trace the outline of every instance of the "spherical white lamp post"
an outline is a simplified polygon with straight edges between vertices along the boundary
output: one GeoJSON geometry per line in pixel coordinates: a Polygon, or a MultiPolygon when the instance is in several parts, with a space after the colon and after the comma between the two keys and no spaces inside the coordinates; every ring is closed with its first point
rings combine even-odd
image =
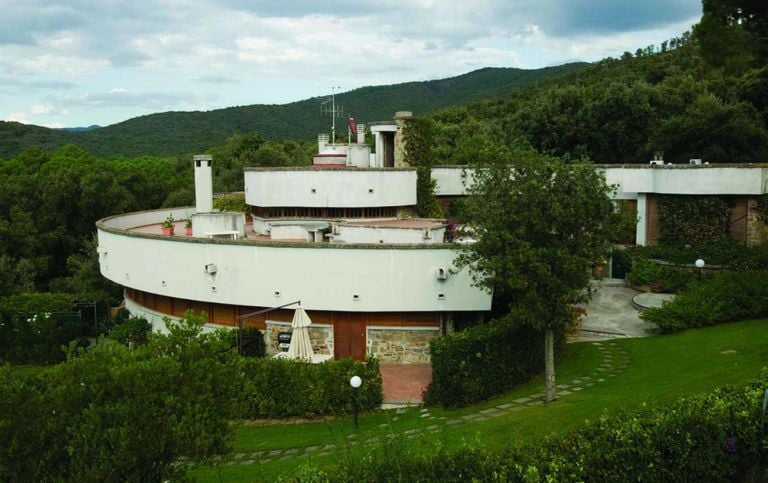
{"type": "Polygon", "coordinates": [[[354,426],[356,430],[358,427],[358,418],[357,389],[362,385],[362,380],[359,376],[355,376],[351,377],[349,383],[353,390],[353,404],[354,426]]]}
{"type": "Polygon", "coordinates": [[[698,270],[698,278],[701,279],[702,268],[703,269],[705,265],[705,261],[703,259],[699,258],[695,261],[695,265],[698,270]]]}

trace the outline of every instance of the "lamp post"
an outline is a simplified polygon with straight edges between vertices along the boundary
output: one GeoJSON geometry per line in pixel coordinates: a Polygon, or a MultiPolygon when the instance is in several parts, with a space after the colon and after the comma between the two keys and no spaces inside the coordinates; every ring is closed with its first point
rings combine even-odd
{"type": "Polygon", "coordinates": [[[362,385],[362,379],[358,376],[354,375],[349,381],[353,391],[353,404],[354,426],[356,430],[358,427],[358,418],[357,389],[362,385]]]}
{"type": "Polygon", "coordinates": [[[705,265],[705,261],[703,259],[699,258],[695,261],[695,265],[698,270],[698,278],[700,281],[701,277],[702,269],[703,269],[705,265]]]}

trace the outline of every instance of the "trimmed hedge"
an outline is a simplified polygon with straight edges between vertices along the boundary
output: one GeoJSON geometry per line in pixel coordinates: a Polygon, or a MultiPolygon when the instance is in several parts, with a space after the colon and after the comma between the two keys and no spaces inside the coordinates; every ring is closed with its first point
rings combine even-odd
{"type": "MultiPolygon", "coordinates": [[[[448,407],[464,406],[504,392],[527,380],[544,370],[544,334],[528,327],[516,327],[511,323],[499,320],[477,326],[434,339],[430,343],[431,359],[433,379],[425,394],[425,404],[430,405],[438,405],[448,407]]],[[[563,341],[562,333],[557,340],[563,341]]]]}
{"type": "Polygon", "coordinates": [[[767,477],[768,437],[763,427],[762,401],[768,382],[768,373],[746,387],[721,389],[709,394],[682,400],[671,406],[645,408],[639,411],[587,422],[574,432],[546,439],[542,442],[512,447],[500,452],[492,452],[473,446],[449,451],[443,446],[417,449],[403,439],[385,438],[384,444],[364,457],[342,459],[341,463],[325,471],[313,466],[305,466],[293,481],[306,482],[347,481],[507,481],[516,482],[571,481],[762,481],[767,477]]]}
{"type": "Polygon", "coordinates": [[[724,322],[764,317],[768,316],[768,271],[749,270],[738,272],[722,272],[700,281],[693,283],[688,291],[680,294],[673,300],[666,303],[661,308],[650,308],[642,312],[640,316],[643,320],[657,324],[663,330],[672,332],[689,328],[711,325],[724,322]]]}
{"type": "Polygon", "coordinates": [[[351,411],[354,394],[349,382],[351,376],[358,375],[364,382],[357,390],[358,409],[378,409],[382,402],[382,385],[377,358],[369,357],[364,364],[350,359],[312,364],[282,359],[265,359],[243,358],[239,360],[239,369],[243,375],[244,384],[240,394],[241,417],[251,419],[289,417],[312,417],[325,414],[339,414],[351,411]]]}

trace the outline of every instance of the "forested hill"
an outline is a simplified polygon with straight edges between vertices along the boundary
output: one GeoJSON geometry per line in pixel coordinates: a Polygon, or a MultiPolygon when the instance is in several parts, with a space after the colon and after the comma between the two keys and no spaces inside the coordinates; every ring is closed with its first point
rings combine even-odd
{"type": "MultiPolygon", "coordinates": [[[[138,117],[106,127],[80,132],[50,129],[11,122],[0,122],[0,157],[11,157],[28,147],[33,146],[49,149],[72,143],[95,155],[108,156],[172,155],[205,151],[209,147],[223,144],[230,135],[239,132],[257,132],[270,139],[284,139],[311,140],[319,133],[329,131],[330,118],[320,116],[320,98],[314,98],[288,104],[242,106],[203,112],[167,112],[138,117]]],[[[337,95],[337,101],[344,106],[345,114],[352,113],[360,123],[391,119],[396,111],[407,110],[419,115],[449,107],[508,94],[512,89],[569,73],[588,65],[584,63],[574,63],[534,70],[507,68],[486,68],[455,77],[438,80],[361,88],[337,95]]]]}
{"type": "Polygon", "coordinates": [[[655,151],[663,151],[665,162],[686,163],[695,158],[711,163],[768,163],[768,20],[735,8],[721,20],[704,21],[691,33],[623,55],[620,59],[605,59],[564,78],[514,91],[504,98],[451,108],[428,116],[433,119],[435,158],[446,164],[471,164],[482,160],[478,153],[491,153],[506,146],[513,149],[532,148],[538,152],[573,159],[586,158],[596,163],[648,163],[655,151]]]}

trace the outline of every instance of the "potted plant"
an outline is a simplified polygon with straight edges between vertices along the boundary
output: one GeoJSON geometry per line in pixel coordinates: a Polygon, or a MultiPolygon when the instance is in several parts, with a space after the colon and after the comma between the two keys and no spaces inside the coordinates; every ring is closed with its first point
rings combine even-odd
{"type": "Polygon", "coordinates": [[[186,218],[185,228],[185,232],[187,236],[191,236],[193,234],[192,227],[192,221],[191,217],[187,217],[189,218],[186,218]]]}
{"type": "Polygon", "coordinates": [[[175,221],[172,214],[169,214],[168,216],[161,224],[162,231],[164,235],[169,236],[174,235],[174,223],[175,221]]]}

